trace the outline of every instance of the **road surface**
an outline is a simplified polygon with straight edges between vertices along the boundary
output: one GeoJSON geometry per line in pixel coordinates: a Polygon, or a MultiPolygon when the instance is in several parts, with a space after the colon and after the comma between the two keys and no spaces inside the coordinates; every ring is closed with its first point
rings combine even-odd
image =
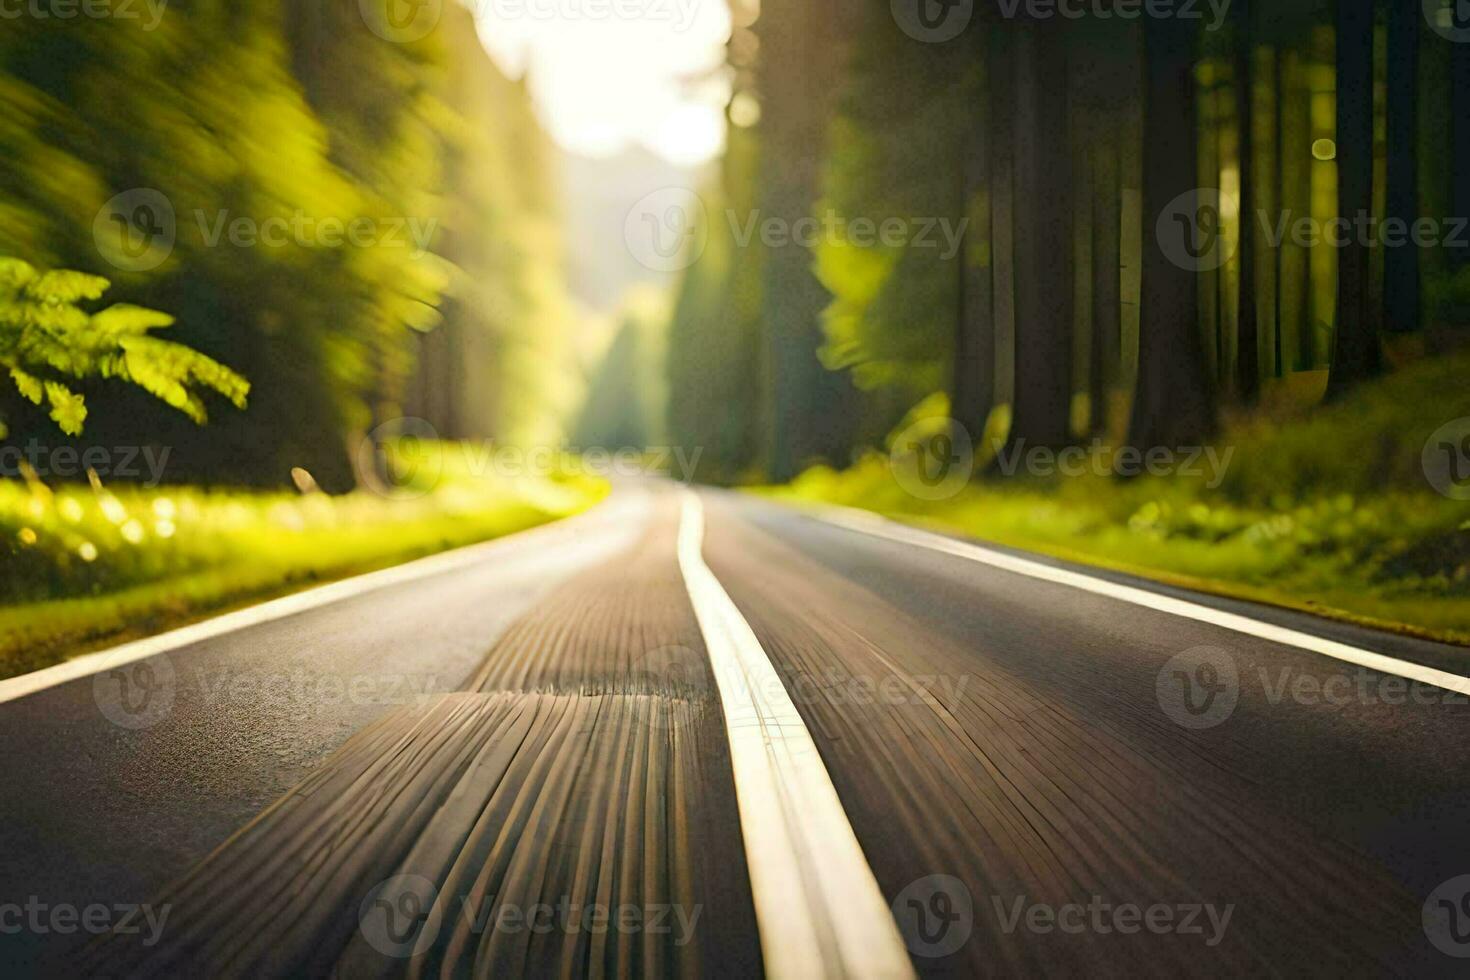
{"type": "Polygon", "coordinates": [[[1,684],[0,967],[8,975],[325,975],[976,976],[1303,973],[1315,975],[1465,975],[1470,946],[1470,706],[1451,686],[1470,671],[1468,652],[1090,573],[1083,588],[1055,561],[1022,563],[796,512],[745,496],[633,484],[588,515],[481,547],[463,559],[18,696],[1,684]],[[1377,671],[1349,662],[1358,653],[1391,656],[1377,671]]]}

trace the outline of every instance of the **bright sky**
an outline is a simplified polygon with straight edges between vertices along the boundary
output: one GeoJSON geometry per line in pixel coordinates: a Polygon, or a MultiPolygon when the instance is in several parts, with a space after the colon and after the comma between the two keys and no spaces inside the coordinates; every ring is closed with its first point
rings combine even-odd
{"type": "Polygon", "coordinates": [[[715,157],[724,148],[724,108],[729,96],[729,82],[721,70],[731,19],[724,0],[465,0],[478,15],[481,39],[498,64],[513,78],[529,68],[532,97],[552,137],[568,151],[591,157],[609,156],[638,143],[678,165],[691,166],[715,157]]]}

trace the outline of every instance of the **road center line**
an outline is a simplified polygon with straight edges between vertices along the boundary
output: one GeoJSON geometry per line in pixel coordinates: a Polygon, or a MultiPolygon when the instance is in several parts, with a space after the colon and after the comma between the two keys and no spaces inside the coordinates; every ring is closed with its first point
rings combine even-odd
{"type": "Polygon", "coordinates": [[[678,560],[708,651],[720,695],[730,747],[737,801],[766,973],[777,980],[816,977],[910,978],[915,975],[899,931],[809,732],[757,637],[702,557],[704,510],[699,496],[685,490],[678,539],[678,560]]]}
{"type": "Polygon", "coordinates": [[[1470,694],[1470,678],[1407,661],[1304,632],[1259,621],[1252,618],[1015,556],[970,542],[961,541],[907,526],[865,511],[848,508],[824,508],[813,513],[822,521],[864,534],[956,556],[1029,577],[1063,585],[1315,653],[1373,670],[1463,694],[1470,694]]]}

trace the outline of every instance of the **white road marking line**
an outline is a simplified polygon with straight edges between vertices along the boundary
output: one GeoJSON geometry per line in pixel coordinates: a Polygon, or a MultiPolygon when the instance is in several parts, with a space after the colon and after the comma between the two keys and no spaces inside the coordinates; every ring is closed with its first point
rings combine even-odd
{"type": "Polygon", "coordinates": [[[1463,694],[1470,694],[1470,678],[1381,654],[1358,647],[1206,606],[1011,555],[997,550],[913,528],[865,511],[849,508],[824,508],[810,512],[823,521],[865,534],[956,556],[1036,579],[1059,584],[1319,654],[1362,667],[1463,694]]]}
{"type": "MultiPolygon", "coordinates": [[[[358,576],[298,592],[143,639],[83,655],[69,661],[0,682],[0,704],[75,680],[231,633],[376,591],[464,568],[483,561],[500,548],[524,545],[530,537],[564,534],[582,520],[595,514],[606,516],[614,506],[627,507],[628,503],[608,503],[576,516],[358,576]]],[[[646,512],[647,498],[640,498],[646,512]]]]}
{"type": "Polygon", "coordinates": [[[702,557],[705,515],[698,495],[685,490],[678,539],[678,560],[713,667],[725,717],[740,817],[766,974],[776,980],[836,977],[912,978],[914,974],[903,940],[809,732],[757,638],[702,557]]]}

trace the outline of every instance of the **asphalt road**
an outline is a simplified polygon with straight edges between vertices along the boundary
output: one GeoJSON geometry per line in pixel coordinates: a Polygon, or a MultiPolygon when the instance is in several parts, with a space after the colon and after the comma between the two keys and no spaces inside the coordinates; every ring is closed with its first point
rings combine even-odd
{"type": "MultiPolygon", "coordinates": [[[[496,543],[472,564],[280,618],[0,705],[0,967],[8,975],[756,975],[793,961],[775,957],[785,920],[811,922],[828,974],[895,975],[873,951],[842,959],[842,916],[862,917],[865,881],[889,908],[884,921],[919,976],[1138,975],[1463,975],[1470,953],[1470,710],[1464,697],[1262,637],[852,529],[733,494],[703,493],[701,557],[744,621],[734,639],[715,633],[680,544],[691,510],[677,489],[630,486],[588,516],[496,543]],[[798,759],[767,811],[736,745],[748,722],[720,658],[738,640],[768,660],[816,758],[798,759]],[[780,880],[819,881],[812,854],[766,846],[769,814],[857,838],[856,883],[816,911],[780,880]],[[800,795],[835,788],[839,826],[800,795]]],[[[1197,601],[1461,675],[1470,674],[1470,652],[1198,597],[1197,601]]]]}

